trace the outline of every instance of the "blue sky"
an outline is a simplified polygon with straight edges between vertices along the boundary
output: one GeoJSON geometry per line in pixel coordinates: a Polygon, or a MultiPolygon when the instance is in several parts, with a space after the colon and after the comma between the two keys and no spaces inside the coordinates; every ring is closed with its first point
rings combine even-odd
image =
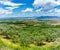
{"type": "Polygon", "coordinates": [[[0,18],[5,17],[32,17],[45,16],[58,16],[59,18],[60,14],[60,0],[0,0],[0,18]]]}

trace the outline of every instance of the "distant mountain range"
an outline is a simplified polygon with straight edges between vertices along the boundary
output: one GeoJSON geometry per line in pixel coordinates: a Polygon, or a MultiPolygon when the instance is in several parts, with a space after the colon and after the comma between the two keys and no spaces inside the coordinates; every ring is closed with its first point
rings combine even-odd
{"type": "Polygon", "coordinates": [[[60,21],[60,17],[54,16],[40,16],[38,17],[9,17],[5,18],[7,17],[3,18],[0,18],[0,20],[31,20],[29,19],[34,20],[55,20],[59,19],[60,21]]]}

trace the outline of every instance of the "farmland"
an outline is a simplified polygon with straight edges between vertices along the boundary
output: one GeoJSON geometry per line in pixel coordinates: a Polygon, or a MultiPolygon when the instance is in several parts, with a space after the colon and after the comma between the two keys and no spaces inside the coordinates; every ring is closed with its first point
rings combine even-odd
{"type": "Polygon", "coordinates": [[[49,20],[44,20],[46,21],[42,20],[13,20],[15,21],[9,20],[5,20],[7,21],[0,21],[0,50],[5,50],[3,49],[8,50],[59,50],[60,48],[60,23],[59,25],[60,22],[59,21],[49,20]]]}

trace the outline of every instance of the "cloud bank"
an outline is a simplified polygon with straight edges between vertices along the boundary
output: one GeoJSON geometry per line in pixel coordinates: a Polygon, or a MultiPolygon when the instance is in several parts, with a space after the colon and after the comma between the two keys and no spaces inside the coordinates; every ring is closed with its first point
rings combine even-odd
{"type": "Polygon", "coordinates": [[[33,6],[35,6],[33,7],[37,9],[36,12],[38,13],[42,13],[43,11],[43,14],[47,15],[47,14],[51,15],[54,14],[52,15],[57,14],[59,14],[60,10],[60,8],[59,10],[56,6],[60,5],[60,0],[34,0],[33,6]],[[56,8],[55,9],[55,7],[56,7],[56,8]]]}

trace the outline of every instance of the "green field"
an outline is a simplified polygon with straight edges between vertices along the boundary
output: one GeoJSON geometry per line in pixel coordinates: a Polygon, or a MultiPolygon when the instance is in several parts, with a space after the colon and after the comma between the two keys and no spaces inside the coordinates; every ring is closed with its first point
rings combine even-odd
{"type": "Polygon", "coordinates": [[[60,22],[59,21],[51,20],[44,20],[46,21],[42,20],[16,20],[12,21],[11,19],[11,21],[7,20],[5,21],[0,21],[0,50],[60,50],[60,22]]]}

